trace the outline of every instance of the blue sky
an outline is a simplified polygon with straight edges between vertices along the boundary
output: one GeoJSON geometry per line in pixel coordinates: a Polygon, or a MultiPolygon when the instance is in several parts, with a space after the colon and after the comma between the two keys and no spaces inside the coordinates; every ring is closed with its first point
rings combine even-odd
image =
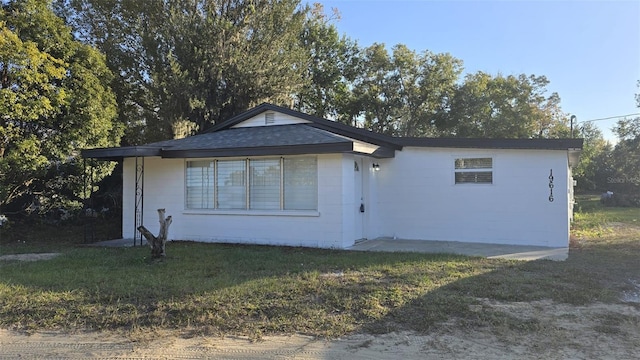
{"type": "MultiPolygon", "coordinates": [[[[640,92],[636,82],[640,79],[640,1],[444,1],[340,0],[328,1],[318,0],[328,13],[331,8],[338,8],[342,18],[335,23],[339,32],[357,41],[360,46],[368,46],[376,42],[386,44],[389,49],[400,42],[417,51],[447,52],[464,61],[465,73],[483,71],[493,74],[527,74],[544,75],[551,81],[547,88],[549,92],[558,92],[562,100],[561,105],[564,112],[576,115],[578,122],[640,112],[636,105],[634,95],[640,92]]],[[[614,139],[609,129],[615,124],[614,120],[593,122],[604,131],[606,139],[614,139]]]]}

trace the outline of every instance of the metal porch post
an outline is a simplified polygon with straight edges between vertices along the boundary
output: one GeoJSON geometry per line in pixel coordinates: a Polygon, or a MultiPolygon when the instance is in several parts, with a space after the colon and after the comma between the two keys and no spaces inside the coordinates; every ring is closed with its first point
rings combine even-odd
{"type": "Polygon", "coordinates": [[[92,198],[94,186],[94,165],[93,160],[89,160],[89,164],[87,166],[87,159],[83,159],[83,185],[84,195],[82,213],[84,232],[84,242],[86,243],[95,241],[95,209],[93,209],[93,203],[92,198]]]}
{"type": "Polygon", "coordinates": [[[139,158],[137,155],[135,158],[135,183],[134,216],[134,246],[136,246],[138,237],[140,240],[140,244],[142,247],[142,234],[137,230],[139,226],[143,226],[144,202],[144,157],[139,158]]]}

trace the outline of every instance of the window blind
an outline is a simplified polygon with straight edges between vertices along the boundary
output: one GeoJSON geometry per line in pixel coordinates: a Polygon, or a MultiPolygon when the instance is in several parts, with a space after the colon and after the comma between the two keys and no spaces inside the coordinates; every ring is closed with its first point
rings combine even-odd
{"type": "Polygon", "coordinates": [[[254,159],[203,161],[188,161],[186,169],[186,207],[190,209],[198,209],[211,208],[219,209],[294,210],[317,210],[318,204],[317,157],[301,157],[270,159],[254,159]]]}
{"type": "Polygon", "coordinates": [[[284,158],[284,210],[312,210],[317,209],[317,196],[318,192],[317,175],[317,159],[314,157],[301,157],[297,158],[284,158]]]}
{"type": "Polygon", "coordinates": [[[470,183],[474,184],[493,184],[493,173],[492,168],[493,162],[493,158],[457,158],[455,161],[455,184],[466,184],[470,183]]]}
{"type": "Polygon", "coordinates": [[[214,181],[214,169],[212,161],[194,161],[187,163],[186,179],[187,191],[186,203],[188,208],[200,209],[207,208],[213,208],[214,189],[213,185],[214,181]]]}
{"type": "Polygon", "coordinates": [[[217,175],[218,175],[216,187],[217,195],[217,208],[222,209],[246,209],[246,168],[244,160],[225,160],[223,161],[217,161],[217,175]]]}
{"type": "Polygon", "coordinates": [[[261,159],[259,160],[250,160],[250,195],[249,209],[264,209],[269,210],[280,209],[280,159],[261,159]]]}

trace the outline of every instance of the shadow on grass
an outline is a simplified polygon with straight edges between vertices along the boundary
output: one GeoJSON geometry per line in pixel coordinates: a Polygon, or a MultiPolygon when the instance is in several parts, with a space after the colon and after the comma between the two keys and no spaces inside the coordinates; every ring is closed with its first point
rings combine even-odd
{"type": "Polygon", "coordinates": [[[66,250],[71,246],[83,244],[86,242],[107,240],[121,237],[121,230],[114,219],[97,218],[92,220],[91,226],[80,220],[70,223],[60,225],[45,223],[36,219],[25,219],[0,229],[0,255],[34,252],[52,252],[62,250],[66,250]]]}
{"type": "Polygon", "coordinates": [[[439,254],[354,252],[301,248],[212,244],[180,242],[168,244],[166,260],[158,262],[148,261],[149,248],[65,248],[63,256],[52,260],[32,263],[0,262],[0,326],[30,329],[177,329],[212,335],[237,334],[259,337],[264,334],[295,333],[332,337],[360,331],[374,333],[407,330],[424,332],[453,317],[464,319],[470,324],[482,325],[494,320],[471,310],[471,306],[484,299],[508,302],[549,299],[562,303],[585,304],[597,301],[614,302],[631,274],[640,275],[638,261],[640,250],[637,240],[590,244],[570,252],[569,260],[562,262],[545,261],[519,262],[439,254]]]}
{"type": "Polygon", "coordinates": [[[571,249],[569,257],[566,261],[559,262],[546,260],[504,263],[489,272],[461,278],[429,291],[401,306],[391,309],[387,314],[376,321],[363,325],[362,331],[374,333],[386,333],[394,331],[408,331],[425,332],[452,318],[456,318],[471,326],[485,326],[497,323],[506,324],[514,329],[533,327],[537,324],[524,324],[531,321],[517,318],[491,311],[478,311],[476,305],[480,305],[483,301],[512,302],[527,302],[545,300],[575,305],[585,305],[597,302],[610,303],[619,303],[623,291],[635,290],[633,281],[637,284],[640,279],[640,238],[609,243],[605,242],[593,244],[581,249],[571,249]]]}

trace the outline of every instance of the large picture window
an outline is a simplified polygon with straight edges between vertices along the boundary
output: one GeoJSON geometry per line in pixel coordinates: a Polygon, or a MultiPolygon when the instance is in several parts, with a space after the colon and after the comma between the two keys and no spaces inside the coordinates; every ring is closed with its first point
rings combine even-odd
{"type": "Polygon", "coordinates": [[[493,184],[493,163],[492,158],[457,158],[455,161],[455,184],[493,184]]]}
{"type": "Polygon", "coordinates": [[[291,158],[271,158],[228,160],[188,161],[186,168],[186,208],[191,209],[250,210],[317,210],[318,185],[317,180],[317,157],[293,157],[291,158]]]}

